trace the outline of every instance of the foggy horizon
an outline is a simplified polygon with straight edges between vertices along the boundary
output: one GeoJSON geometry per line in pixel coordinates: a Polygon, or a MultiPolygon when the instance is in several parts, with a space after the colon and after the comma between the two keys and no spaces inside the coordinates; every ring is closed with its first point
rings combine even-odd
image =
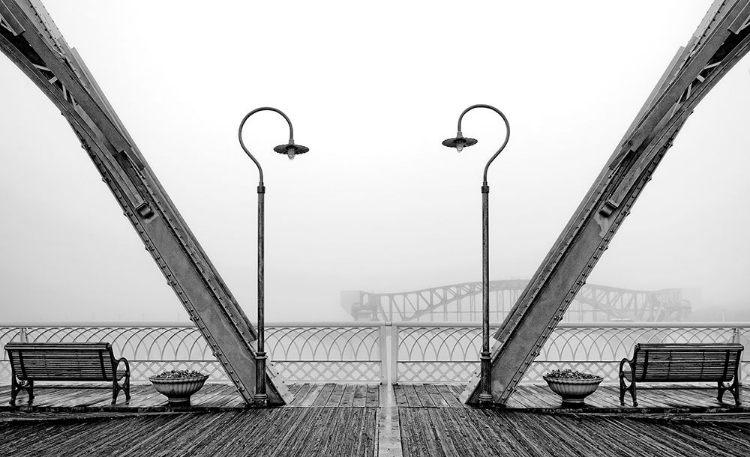
{"type": "MultiPolygon", "coordinates": [[[[46,0],[42,1],[70,46],[77,49],[125,126],[251,322],[256,322],[256,169],[237,142],[237,129],[244,114],[263,105],[283,110],[294,124],[295,140],[311,150],[293,161],[272,151],[289,138],[284,120],[274,113],[258,113],[247,122],[242,138],[264,168],[266,191],[266,322],[351,321],[338,300],[342,291],[399,292],[481,280],[481,182],[483,167],[503,140],[504,126],[496,113],[475,109],[463,119],[463,133],[480,143],[459,153],[440,144],[454,135],[459,114],[471,104],[486,103],[503,110],[511,125],[510,143],[490,168],[490,280],[531,278],[679,48],[685,46],[712,2],[708,1],[637,1],[613,5],[590,1],[460,6],[466,24],[457,24],[457,8],[445,2],[381,3],[377,7],[339,2],[285,5],[234,2],[213,10],[192,2],[111,2],[46,0]]],[[[2,322],[188,322],[188,316],[56,107],[8,58],[0,59],[4,106],[0,203],[5,213],[0,229],[2,322]]],[[[652,290],[679,288],[697,291],[690,322],[750,322],[750,247],[743,230],[750,221],[741,204],[750,191],[747,116],[742,109],[750,102],[750,64],[745,57],[698,105],[586,283],[629,289],[652,290]]]]}

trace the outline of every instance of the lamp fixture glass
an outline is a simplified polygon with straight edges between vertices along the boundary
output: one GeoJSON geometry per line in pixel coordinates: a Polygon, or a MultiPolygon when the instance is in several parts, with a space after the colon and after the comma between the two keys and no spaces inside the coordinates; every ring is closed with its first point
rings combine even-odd
{"type": "Polygon", "coordinates": [[[290,160],[294,159],[296,155],[303,154],[309,151],[309,148],[302,145],[298,145],[293,143],[281,145],[274,147],[274,151],[280,154],[286,154],[290,160]]]}
{"type": "Polygon", "coordinates": [[[457,149],[458,152],[461,152],[465,147],[469,147],[477,144],[478,140],[473,138],[466,138],[459,134],[457,137],[444,140],[442,144],[447,147],[451,147],[457,149]]]}

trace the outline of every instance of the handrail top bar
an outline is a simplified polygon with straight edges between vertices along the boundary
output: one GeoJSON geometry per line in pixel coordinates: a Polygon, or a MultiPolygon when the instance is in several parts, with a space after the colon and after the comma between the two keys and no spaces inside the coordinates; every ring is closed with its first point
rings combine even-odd
{"type": "MultiPolygon", "coordinates": [[[[400,322],[379,321],[375,322],[279,322],[267,323],[266,326],[273,327],[371,327],[389,326],[410,327],[481,327],[482,323],[472,322],[422,322],[406,321],[400,322]]],[[[721,322],[705,322],[645,323],[622,322],[618,323],[572,323],[558,324],[557,328],[571,329],[576,328],[735,328],[739,327],[746,328],[750,327],[750,322],[737,322],[733,323],[721,322]]],[[[129,327],[139,328],[148,327],[179,327],[192,328],[196,326],[192,323],[178,322],[41,322],[37,323],[25,322],[17,323],[0,323],[0,328],[25,327],[88,327],[116,328],[129,327]]],[[[491,326],[499,326],[501,323],[491,323],[491,326]]]]}
{"type": "MultiPolygon", "coordinates": [[[[68,327],[72,328],[79,327],[100,327],[104,328],[109,327],[115,328],[130,327],[152,327],[156,328],[163,327],[181,327],[192,328],[196,326],[191,322],[18,322],[4,323],[0,322],[0,328],[19,327],[68,327]]],[[[391,325],[391,323],[382,321],[372,322],[349,322],[344,321],[340,322],[278,322],[266,323],[266,326],[281,327],[379,327],[383,325],[391,325]]]]}
{"type": "MultiPolygon", "coordinates": [[[[734,323],[720,322],[662,322],[658,323],[646,322],[641,323],[635,322],[630,322],[608,323],[603,322],[601,323],[568,323],[558,324],[555,328],[564,328],[568,329],[581,328],[739,328],[743,328],[750,327],[750,322],[738,322],[734,323]]],[[[470,322],[419,322],[408,321],[404,322],[394,322],[391,324],[401,327],[481,327],[482,323],[470,322]]],[[[491,322],[490,326],[500,326],[500,322],[491,322]]]]}

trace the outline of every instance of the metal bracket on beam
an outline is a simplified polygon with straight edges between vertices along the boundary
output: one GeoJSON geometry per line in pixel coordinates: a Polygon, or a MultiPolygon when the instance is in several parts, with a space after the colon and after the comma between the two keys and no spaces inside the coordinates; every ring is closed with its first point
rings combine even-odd
{"type": "Polygon", "coordinates": [[[141,204],[136,207],[136,210],[140,216],[146,219],[149,219],[154,216],[154,212],[152,208],[149,206],[147,202],[142,202],[141,204]]]}

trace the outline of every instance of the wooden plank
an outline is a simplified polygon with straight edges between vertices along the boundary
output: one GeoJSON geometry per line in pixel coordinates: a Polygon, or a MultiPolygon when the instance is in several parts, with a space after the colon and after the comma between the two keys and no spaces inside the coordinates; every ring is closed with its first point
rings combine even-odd
{"type": "Polygon", "coordinates": [[[528,408],[539,407],[539,405],[534,403],[534,391],[528,386],[519,386],[516,390],[514,395],[511,396],[515,401],[518,404],[523,408],[528,408]]]}
{"type": "Polygon", "coordinates": [[[339,406],[340,402],[342,401],[343,395],[345,388],[345,384],[335,384],[330,396],[324,405],[327,407],[332,407],[339,406]]]}
{"type": "Polygon", "coordinates": [[[228,408],[243,407],[247,405],[241,395],[237,391],[236,387],[233,385],[222,385],[221,389],[217,396],[212,398],[210,403],[207,406],[214,408],[221,408],[226,407],[228,408]]]}
{"type": "Polygon", "coordinates": [[[369,408],[372,407],[378,407],[380,402],[379,393],[379,386],[376,384],[371,384],[367,386],[366,402],[365,406],[369,408]]]}
{"type": "Polygon", "coordinates": [[[450,384],[449,387],[454,393],[455,396],[463,406],[467,408],[472,407],[462,401],[461,400],[463,392],[464,392],[465,386],[461,385],[450,384]]]}
{"type": "Polygon", "coordinates": [[[300,401],[299,407],[311,407],[319,395],[322,390],[324,386],[323,384],[314,384],[308,392],[305,398],[300,401]]]}
{"type": "Polygon", "coordinates": [[[191,405],[196,406],[210,406],[226,401],[227,391],[222,384],[206,384],[197,392],[191,396],[190,401],[191,405]]]}
{"type": "Polygon", "coordinates": [[[352,384],[347,384],[344,389],[339,406],[344,407],[352,407],[353,405],[354,398],[356,386],[352,384]]]}
{"type": "Polygon", "coordinates": [[[545,455],[543,448],[543,443],[538,442],[534,437],[533,424],[527,424],[525,414],[520,414],[516,413],[511,416],[500,418],[492,411],[485,409],[480,409],[475,413],[482,418],[482,422],[489,423],[501,419],[504,425],[512,419],[512,427],[507,427],[503,433],[493,427],[488,427],[487,433],[490,440],[497,440],[501,439],[501,435],[510,435],[514,441],[513,447],[519,455],[532,456],[545,455]]]}
{"type": "Polygon", "coordinates": [[[352,406],[357,407],[365,407],[367,394],[367,385],[360,384],[355,385],[355,390],[353,399],[352,406]]]}
{"type": "Polygon", "coordinates": [[[453,390],[447,385],[438,385],[434,386],[448,406],[455,407],[463,407],[465,406],[458,398],[453,390]]]}
{"type": "Polygon", "coordinates": [[[403,388],[407,399],[408,407],[419,407],[423,406],[416,392],[414,385],[404,385],[403,388]]]}
{"type": "Polygon", "coordinates": [[[447,407],[449,404],[442,396],[438,390],[435,385],[429,384],[425,385],[425,389],[429,394],[434,406],[439,407],[447,407]]]}
{"type": "Polygon", "coordinates": [[[320,407],[325,406],[328,401],[336,385],[332,383],[326,383],[323,387],[319,393],[317,398],[315,400],[312,405],[314,407],[320,407]]]}
{"type": "Polygon", "coordinates": [[[510,454],[501,454],[498,450],[497,446],[485,444],[486,436],[481,433],[469,418],[467,412],[464,408],[455,408],[448,411],[441,411],[442,420],[445,425],[445,435],[454,442],[453,446],[463,451],[458,455],[476,456],[489,455],[512,455],[510,454]]]}
{"type": "Polygon", "coordinates": [[[308,393],[313,386],[309,383],[297,384],[298,387],[294,393],[294,398],[292,402],[287,406],[295,407],[299,406],[303,399],[308,393]]]}
{"type": "Polygon", "coordinates": [[[152,385],[138,386],[138,389],[131,392],[131,400],[128,406],[136,408],[141,407],[165,405],[167,402],[167,398],[154,389],[152,385]]]}
{"type": "Polygon", "coordinates": [[[313,449],[320,449],[324,444],[329,432],[328,426],[335,420],[334,414],[336,410],[331,408],[308,408],[310,409],[304,410],[306,414],[301,420],[297,421],[299,425],[292,427],[288,426],[285,428],[293,433],[278,441],[276,449],[267,455],[283,457],[289,455],[303,455],[313,449]],[[309,427],[312,431],[306,431],[303,435],[300,426],[305,427],[309,427]]]}
{"type": "Polygon", "coordinates": [[[327,431],[327,439],[323,441],[322,445],[314,449],[321,455],[325,455],[336,456],[345,455],[345,450],[350,446],[352,441],[356,438],[352,432],[352,426],[356,424],[357,420],[357,414],[364,411],[351,408],[338,408],[333,416],[332,421],[326,425],[327,431]]]}
{"type": "Polygon", "coordinates": [[[364,408],[364,418],[357,433],[354,435],[358,437],[356,452],[351,455],[376,457],[377,423],[377,408],[364,408]]]}
{"type": "Polygon", "coordinates": [[[404,388],[404,385],[394,385],[393,390],[397,406],[400,407],[409,407],[404,388]]]}
{"type": "Polygon", "coordinates": [[[298,391],[302,388],[304,384],[300,383],[295,383],[291,384],[287,384],[287,387],[289,391],[292,395],[296,395],[298,391]]]}
{"type": "Polygon", "coordinates": [[[453,439],[458,431],[454,421],[442,413],[442,411],[429,411],[428,413],[431,421],[437,442],[441,449],[443,455],[450,456],[454,456],[465,455],[465,450],[460,447],[453,439]]]}
{"type": "Polygon", "coordinates": [[[422,407],[435,407],[435,404],[432,399],[424,384],[419,385],[413,385],[414,390],[422,407]]]}
{"type": "Polygon", "coordinates": [[[434,437],[427,433],[427,429],[432,427],[429,418],[426,414],[426,410],[417,408],[405,408],[399,410],[400,426],[402,437],[402,445],[405,456],[443,456],[445,455],[436,444],[434,437]]]}

